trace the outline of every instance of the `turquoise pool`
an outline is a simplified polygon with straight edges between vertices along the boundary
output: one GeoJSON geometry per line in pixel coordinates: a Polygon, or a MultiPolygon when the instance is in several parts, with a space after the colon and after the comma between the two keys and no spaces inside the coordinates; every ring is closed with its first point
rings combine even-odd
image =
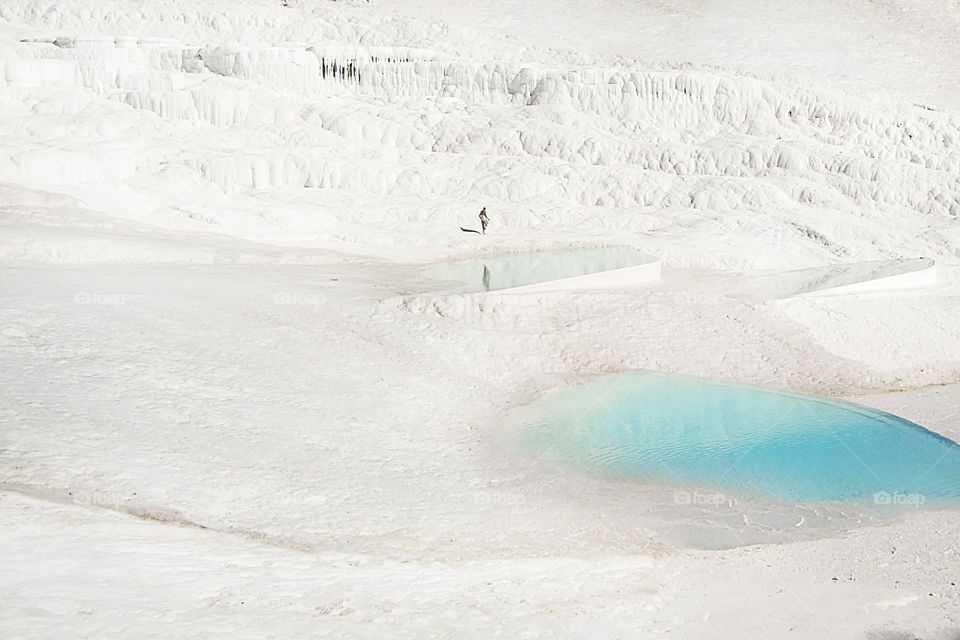
{"type": "Polygon", "coordinates": [[[960,445],[906,420],[841,400],[648,372],[636,372],[610,376],[592,384],[560,392],[528,409],[521,432],[522,447],[546,458],[602,474],[637,477],[686,485],[705,486],[746,496],[755,495],[796,502],[817,501],[869,500],[878,504],[921,504],[935,498],[960,498],[960,445]]]}

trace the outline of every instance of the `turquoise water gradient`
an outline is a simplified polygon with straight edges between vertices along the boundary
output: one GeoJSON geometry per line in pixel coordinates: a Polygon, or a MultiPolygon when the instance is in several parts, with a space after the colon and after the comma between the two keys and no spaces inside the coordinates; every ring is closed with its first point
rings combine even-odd
{"type": "Polygon", "coordinates": [[[525,447],[548,458],[607,474],[650,478],[685,484],[698,484],[792,501],[827,501],[868,498],[883,503],[960,496],[960,445],[908,421],[876,410],[833,399],[647,372],[612,375],[592,384],[558,393],[533,408],[536,417],[528,420],[521,437],[525,447]]]}

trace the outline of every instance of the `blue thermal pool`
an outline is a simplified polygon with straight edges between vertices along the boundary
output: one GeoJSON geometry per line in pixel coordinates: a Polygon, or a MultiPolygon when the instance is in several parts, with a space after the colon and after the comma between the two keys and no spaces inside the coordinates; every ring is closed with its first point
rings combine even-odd
{"type": "Polygon", "coordinates": [[[673,483],[703,485],[747,495],[766,496],[788,501],[830,501],[868,499],[878,503],[960,497],[960,445],[906,420],[848,402],[813,396],[648,372],[635,372],[607,377],[595,383],[557,393],[527,409],[521,438],[524,448],[549,459],[607,475],[632,476],[673,483]]]}

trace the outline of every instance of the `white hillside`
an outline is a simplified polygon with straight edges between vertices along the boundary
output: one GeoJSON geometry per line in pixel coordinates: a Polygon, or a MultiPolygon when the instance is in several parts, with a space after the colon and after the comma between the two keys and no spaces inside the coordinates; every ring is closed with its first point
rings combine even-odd
{"type": "Polygon", "coordinates": [[[788,0],[739,0],[736,4],[647,0],[608,0],[589,4],[575,0],[546,0],[518,5],[510,0],[463,0],[453,3],[436,0],[381,0],[380,4],[407,15],[434,19],[504,35],[522,43],[534,43],[559,49],[734,68],[770,77],[789,77],[818,85],[830,85],[863,95],[891,94],[906,102],[926,104],[940,108],[960,108],[960,94],[954,81],[960,71],[960,62],[952,49],[960,23],[960,7],[956,0],[883,0],[865,3],[854,0],[810,0],[801,3],[788,0]]]}
{"type": "MultiPolygon", "coordinates": [[[[398,201],[415,194],[418,203],[396,206],[396,218],[429,233],[451,207],[493,202],[508,227],[547,226],[585,235],[600,225],[643,231],[664,226],[705,227],[733,238],[739,235],[794,238],[819,260],[847,257],[949,256],[958,249],[943,229],[960,215],[960,119],[953,113],[811,89],[790,80],[766,81],[729,71],[676,68],[632,62],[552,65],[540,50],[507,58],[502,52],[458,54],[415,21],[370,21],[367,13],[325,4],[276,11],[261,31],[254,31],[257,18],[212,7],[196,12],[167,5],[156,16],[98,5],[97,36],[77,35],[85,10],[62,4],[48,10],[30,3],[7,16],[33,25],[34,37],[10,45],[3,76],[12,94],[34,96],[33,113],[74,122],[40,138],[8,119],[10,146],[2,177],[23,183],[71,185],[93,205],[83,184],[107,182],[169,191],[170,182],[210,182],[212,194],[276,188],[321,189],[323,197],[348,192],[398,201]],[[131,159],[111,141],[143,117],[150,126],[135,125],[149,155],[131,159]],[[96,126],[78,122],[77,114],[93,112],[96,126]],[[65,102],[62,90],[71,87],[74,97],[65,102]],[[130,107],[159,117],[135,116],[130,107]],[[891,221],[901,232],[890,238],[891,221]]],[[[236,233],[241,223],[218,229],[236,233]]],[[[299,222],[283,221],[294,233],[299,222]]]]}

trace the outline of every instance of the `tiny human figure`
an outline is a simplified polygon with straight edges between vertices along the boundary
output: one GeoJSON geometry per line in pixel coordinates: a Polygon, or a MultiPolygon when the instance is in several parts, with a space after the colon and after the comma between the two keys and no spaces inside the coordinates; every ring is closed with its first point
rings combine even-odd
{"type": "Polygon", "coordinates": [[[482,229],[482,233],[484,234],[489,222],[489,219],[486,212],[486,208],[483,207],[479,215],[480,220],[482,229]]]}

